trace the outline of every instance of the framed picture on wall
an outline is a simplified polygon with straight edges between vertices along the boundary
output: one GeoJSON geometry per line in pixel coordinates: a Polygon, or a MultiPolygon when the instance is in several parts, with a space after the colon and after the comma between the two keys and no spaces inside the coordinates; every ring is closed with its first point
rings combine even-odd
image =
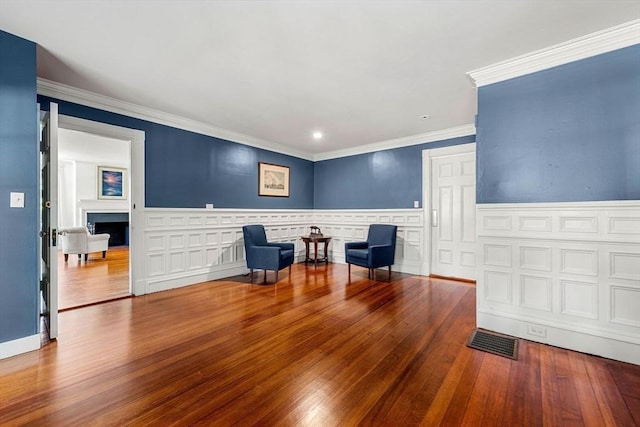
{"type": "Polygon", "coordinates": [[[127,198],[126,189],[127,170],[125,169],[105,166],[98,166],[98,174],[97,178],[98,184],[98,199],[109,199],[124,200],[127,198]]]}
{"type": "Polygon", "coordinates": [[[289,188],[290,174],[289,167],[267,163],[259,162],[258,178],[259,196],[285,197],[289,197],[289,188]]]}

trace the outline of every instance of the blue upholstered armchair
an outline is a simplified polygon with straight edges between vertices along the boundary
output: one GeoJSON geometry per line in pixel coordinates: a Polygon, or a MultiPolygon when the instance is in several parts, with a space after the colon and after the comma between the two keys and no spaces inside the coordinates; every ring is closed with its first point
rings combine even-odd
{"type": "Polygon", "coordinates": [[[294,259],[294,243],[268,243],[263,225],[249,225],[243,227],[243,232],[247,266],[250,270],[250,277],[253,281],[253,269],[261,269],[265,270],[265,284],[267,277],[267,270],[274,270],[276,274],[275,281],[278,282],[278,271],[283,268],[288,266],[291,274],[291,265],[294,259]]]}
{"type": "Polygon", "coordinates": [[[361,242],[349,242],[345,243],[345,255],[346,261],[349,267],[349,275],[351,271],[351,264],[353,264],[368,268],[368,278],[372,278],[373,269],[381,267],[388,266],[390,278],[391,272],[391,266],[394,262],[397,230],[397,226],[393,225],[377,224],[371,224],[368,233],[367,241],[361,242]]]}

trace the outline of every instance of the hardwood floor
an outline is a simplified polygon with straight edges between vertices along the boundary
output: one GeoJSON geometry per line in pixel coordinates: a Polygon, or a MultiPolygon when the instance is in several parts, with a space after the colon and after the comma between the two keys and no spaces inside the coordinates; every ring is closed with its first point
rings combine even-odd
{"type": "Polygon", "coordinates": [[[130,295],[129,286],[129,251],[127,246],[110,247],[106,258],[102,258],[101,253],[91,253],[87,261],[81,261],[74,255],[70,255],[66,264],[60,251],[58,255],[58,303],[61,310],[83,306],[103,301],[125,297],[130,295]]]}
{"type": "Polygon", "coordinates": [[[521,340],[519,360],[515,361],[465,347],[466,341],[475,326],[475,289],[474,285],[393,273],[390,283],[385,270],[375,273],[380,281],[367,280],[367,269],[353,268],[349,279],[346,266],[333,264],[316,268],[295,264],[290,275],[283,269],[277,285],[248,284],[248,277],[241,276],[60,313],[60,337],[40,350],[0,361],[0,425],[232,425],[333,426],[369,425],[382,426],[442,425],[497,426],[629,426],[640,425],[640,367],[521,340]]]}

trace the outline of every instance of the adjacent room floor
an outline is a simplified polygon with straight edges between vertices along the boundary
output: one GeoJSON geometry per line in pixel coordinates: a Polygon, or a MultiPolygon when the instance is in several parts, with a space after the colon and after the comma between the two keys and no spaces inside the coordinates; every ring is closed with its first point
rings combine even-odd
{"type": "Polygon", "coordinates": [[[75,255],[70,255],[67,262],[64,261],[64,255],[59,251],[58,258],[58,299],[59,309],[63,310],[109,300],[130,296],[129,283],[129,250],[128,246],[109,247],[106,258],[102,258],[102,253],[91,253],[86,262],[75,255]]]}

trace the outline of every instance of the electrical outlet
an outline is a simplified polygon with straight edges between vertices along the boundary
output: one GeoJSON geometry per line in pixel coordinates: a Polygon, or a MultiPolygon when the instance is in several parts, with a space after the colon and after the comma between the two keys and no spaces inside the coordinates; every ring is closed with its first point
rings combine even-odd
{"type": "Polygon", "coordinates": [[[414,201],[414,208],[419,208],[420,206],[420,205],[419,201],[415,200],[417,201],[414,201]]]}
{"type": "Polygon", "coordinates": [[[528,325],[528,329],[527,330],[529,335],[532,335],[544,338],[545,336],[546,338],[546,328],[538,325],[528,325]]]}
{"type": "Polygon", "coordinates": [[[214,207],[214,205],[210,203],[207,203],[206,205],[206,209],[213,209],[214,207]]]}

